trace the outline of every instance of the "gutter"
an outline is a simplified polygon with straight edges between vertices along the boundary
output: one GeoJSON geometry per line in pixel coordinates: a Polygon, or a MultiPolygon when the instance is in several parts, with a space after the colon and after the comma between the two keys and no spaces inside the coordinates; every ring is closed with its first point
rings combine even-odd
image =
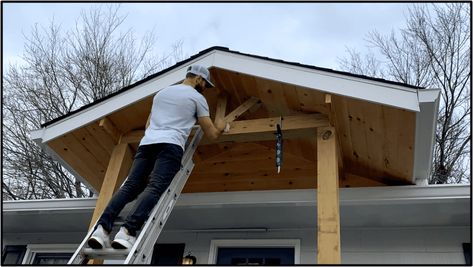
{"type": "MultiPolygon", "coordinates": [[[[470,201],[471,196],[470,192],[471,186],[466,184],[460,184],[456,185],[441,185],[419,186],[413,185],[405,186],[401,186],[350,188],[340,188],[340,206],[361,205],[400,204],[429,203],[452,201],[470,201]]],[[[185,208],[223,208],[229,206],[313,206],[317,205],[317,193],[315,189],[300,189],[297,190],[240,191],[234,192],[194,193],[183,193],[176,203],[176,209],[185,208]]],[[[78,199],[55,199],[35,200],[3,201],[3,215],[15,213],[33,212],[44,211],[42,212],[87,210],[94,211],[97,198],[80,198],[78,199]]]]}

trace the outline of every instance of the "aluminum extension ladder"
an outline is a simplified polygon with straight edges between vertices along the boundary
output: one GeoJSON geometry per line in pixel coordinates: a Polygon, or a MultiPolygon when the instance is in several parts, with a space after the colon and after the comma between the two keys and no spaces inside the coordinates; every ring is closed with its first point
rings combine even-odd
{"type": "Polygon", "coordinates": [[[123,264],[151,264],[153,248],[164,226],[167,219],[179,197],[182,190],[186,182],[192,171],[194,164],[192,157],[199,143],[203,136],[203,132],[200,126],[193,126],[197,129],[191,141],[187,146],[182,159],[181,168],[175,176],[167,190],[162,196],[150,214],[150,215],[137,238],[136,242],[131,249],[116,249],[110,248],[98,249],[94,249],[87,247],[87,240],[92,234],[95,226],[90,229],[86,236],[68,262],[68,264],[84,264],[89,260],[94,259],[117,260],[124,259],[123,264]]]}

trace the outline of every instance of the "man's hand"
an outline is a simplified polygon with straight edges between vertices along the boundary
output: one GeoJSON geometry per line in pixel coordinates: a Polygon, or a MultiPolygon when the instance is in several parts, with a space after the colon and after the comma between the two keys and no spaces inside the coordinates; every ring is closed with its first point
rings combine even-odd
{"type": "Polygon", "coordinates": [[[226,124],[224,120],[220,119],[218,120],[216,120],[215,123],[215,127],[221,132],[223,132],[226,126],[226,124]]]}
{"type": "Polygon", "coordinates": [[[205,136],[211,140],[215,140],[218,139],[222,132],[227,128],[229,128],[229,124],[227,127],[228,122],[227,124],[224,120],[219,120],[215,122],[215,125],[210,118],[211,117],[199,117],[198,120],[199,125],[201,126],[204,132],[205,136]]]}

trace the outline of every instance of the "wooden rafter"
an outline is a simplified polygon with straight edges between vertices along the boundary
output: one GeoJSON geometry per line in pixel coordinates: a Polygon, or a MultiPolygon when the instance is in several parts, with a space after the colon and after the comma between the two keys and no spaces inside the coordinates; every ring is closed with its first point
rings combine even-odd
{"type": "Polygon", "coordinates": [[[106,117],[103,117],[99,122],[99,127],[105,131],[107,133],[108,133],[115,143],[118,143],[120,139],[121,133],[116,127],[111,120],[106,117]]]}
{"type": "Polygon", "coordinates": [[[224,119],[227,122],[231,122],[235,120],[244,113],[260,102],[260,101],[258,98],[252,97],[250,98],[238,107],[227,115],[224,119]]]}

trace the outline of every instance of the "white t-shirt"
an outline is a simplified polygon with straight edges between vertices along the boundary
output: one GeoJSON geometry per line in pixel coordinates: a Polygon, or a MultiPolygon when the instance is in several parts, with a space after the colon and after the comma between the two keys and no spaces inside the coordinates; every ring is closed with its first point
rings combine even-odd
{"type": "Polygon", "coordinates": [[[209,116],[209,108],[205,97],[192,87],[187,85],[179,84],[162,89],[154,96],[151,113],[150,123],[139,145],[143,145],[159,143],[170,143],[180,145],[184,149],[186,141],[198,117],[202,117],[209,116]]]}

